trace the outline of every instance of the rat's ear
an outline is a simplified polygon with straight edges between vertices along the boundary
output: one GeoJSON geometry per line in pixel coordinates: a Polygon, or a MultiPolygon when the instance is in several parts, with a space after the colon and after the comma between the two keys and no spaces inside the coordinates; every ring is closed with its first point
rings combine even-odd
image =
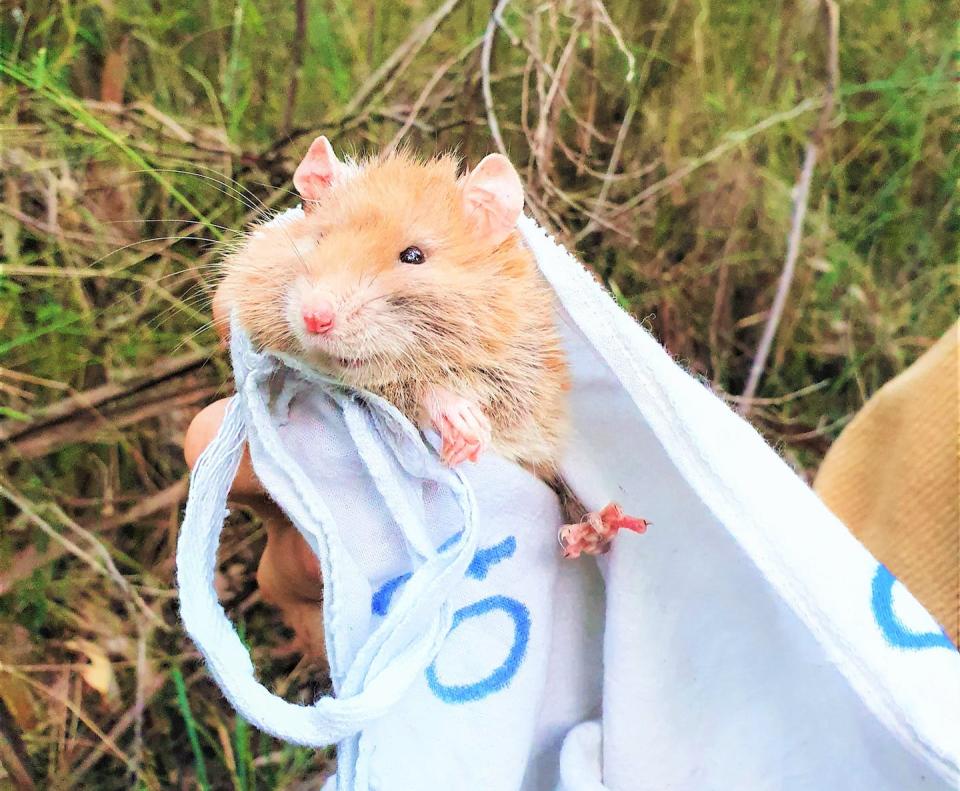
{"type": "Polygon", "coordinates": [[[298,166],[292,178],[296,189],[305,202],[304,207],[306,212],[310,210],[310,202],[319,201],[326,189],[337,179],[344,168],[343,164],[337,157],[328,139],[324,136],[319,136],[313,142],[304,158],[298,166]]]}
{"type": "Polygon", "coordinates": [[[524,200],[522,183],[516,171],[507,158],[499,154],[491,154],[484,158],[473,171],[468,174],[462,183],[462,193],[466,211],[481,234],[495,245],[501,243],[512,231],[522,211],[524,200]]]}

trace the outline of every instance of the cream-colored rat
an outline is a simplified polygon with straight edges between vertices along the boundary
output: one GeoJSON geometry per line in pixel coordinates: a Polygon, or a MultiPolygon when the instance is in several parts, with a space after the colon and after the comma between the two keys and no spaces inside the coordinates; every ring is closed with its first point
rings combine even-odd
{"type": "Polygon", "coordinates": [[[451,466],[476,457],[487,446],[547,477],[553,474],[566,429],[565,396],[567,371],[554,319],[553,296],[514,227],[524,204],[521,183],[512,165],[502,155],[489,155],[469,174],[458,179],[456,159],[447,155],[424,163],[401,151],[357,163],[340,162],[325,137],[319,137],[297,169],[293,180],[305,203],[305,216],[281,226],[258,226],[224,262],[218,300],[237,310],[240,322],[258,346],[288,353],[349,384],[382,395],[421,428],[431,423],[442,437],[442,456],[451,466]]]}
{"type": "MultiPolygon", "coordinates": [[[[556,469],[567,428],[566,399],[568,372],[555,322],[554,297],[515,227],[523,206],[522,182],[504,156],[488,155],[473,170],[458,178],[456,159],[448,155],[424,162],[405,152],[393,152],[358,163],[339,161],[326,137],[318,137],[295,172],[294,183],[304,202],[305,216],[280,225],[258,225],[223,262],[223,278],[215,302],[215,317],[221,321],[231,308],[256,345],[292,355],[352,386],[382,395],[419,427],[434,426],[442,438],[441,456],[450,466],[474,459],[487,447],[531,470],[559,489],[556,469]]],[[[562,538],[569,553],[603,551],[609,539],[593,541],[593,527],[642,529],[641,521],[603,511],[574,525],[562,538]]]]}

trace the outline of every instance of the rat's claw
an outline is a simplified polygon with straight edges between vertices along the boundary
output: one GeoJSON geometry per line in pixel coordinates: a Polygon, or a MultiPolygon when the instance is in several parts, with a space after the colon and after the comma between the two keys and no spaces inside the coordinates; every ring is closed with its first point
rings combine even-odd
{"type": "Polygon", "coordinates": [[[491,440],[491,427],[488,419],[481,409],[471,402],[464,402],[455,413],[454,420],[456,426],[467,436],[473,438],[474,444],[485,445],[491,440]]]}
{"type": "Polygon", "coordinates": [[[476,441],[471,441],[460,435],[447,462],[451,466],[455,466],[467,460],[476,461],[482,449],[482,444],[476,441]]]}
{"type": "Polygon", "coordinates": [[[485,445],[490,441],[491,428],[488,420],[480,408],[471,402],[465,401],[456,405],[445,417],[454,429],[464,437],[469,443],[485,445]]]}
{"type": "Polygon", "coordinates": [[[483,448],[480,443],[474,443],[467,446],[467,459],[473,462],[477,461],[481,452],[483,448]]]}
{"type": "Polygon", "coordinates": [[[595,555],[605,554],[610,549],[612,540],[620,529],[625,529],[638,533],[644,533],[650,523],[644,519],[626,515],[618,504],[612,502],[599,511],[586,513],[579,522],[562,526],[558,534],[558,539],[566,558],[576,558],[582,554],[595,555]]]}
{"type": "Polygon", "coordinates": [[[489,421],[481,409],[471,401],[438,387],[434,387],[427,390],[424,406],[431,421],[441,435],[442,445],[440,454],[443,461],[450,466],[455,466],[467,460],[475,461],[491,440],[491,429],[489,421]]]}
{"type": "Polygon", "coordinates": [[[453,433],[450,436],[449,440],[445,442],[442,452],[442,460],[450,466],[455,466],[463,461],[464,453],[466,442],[462,435],[453,433]]]}

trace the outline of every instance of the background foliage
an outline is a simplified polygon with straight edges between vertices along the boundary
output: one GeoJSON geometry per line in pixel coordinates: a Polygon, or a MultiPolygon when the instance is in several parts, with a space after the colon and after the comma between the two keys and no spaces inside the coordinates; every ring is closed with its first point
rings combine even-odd
{"type": "MultiPolygon", "coordinates": [[[[268,208],[291,205],[291,171],[313,135],[322,130],[344,151],[372,151],[405,140],[426,153],[455,147],[471,162],[494,149],[492,121],[527,183],[529,209],[590,263],[614,294],[691,370],[733,401],[742,392],[784,261],[793,189],[829,83],[826,8],[815,0],[577,0],[499,3],[500,23],[492,25],[490,0],[300,0],[290,3],[261,0],[32,0],[0,4],[0,180],[0,421],[0,758],[11,782],[46,788],[306,788],[329,770],[329,757],[262,738],[228,710],[178,629],[171,556],[186,482],[179,444],[191,414],[226,389],[229,376],[206,318],[219,244],[268,208]]],[[[801,474],[811,475],[832,438],[872,392],[921,354],[955,320],[958,302],[958,132],[955,18],[941,3],[912,0],[850,0],[841,4],[836,102],[822,132],[795,277],[751,417],[801,474]]],[[[283,652],[285,634],[257,596],[252,574],[264,539],[254,516],[239,512],[228,529],[218,584],[230,616],[245,625],[264,675],[290,699],[316,696],[322,672],[283,652]]]]}

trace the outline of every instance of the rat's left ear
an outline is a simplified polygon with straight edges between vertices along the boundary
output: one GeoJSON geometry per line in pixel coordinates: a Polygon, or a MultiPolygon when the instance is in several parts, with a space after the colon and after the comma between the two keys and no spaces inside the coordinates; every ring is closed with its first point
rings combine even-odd
{"type": "Polygon", "coordinates": [[[304,158],[298,166],[293,177],[294,186],[304,201],[304,211],[310,211],[312,202],[320,200],[324,192],[338,177],[343,171],[345,167],[337,157],[328,139],[324,136],[319,136],[313,142],[304,158]]]}
{"type": "Polygon", "coordinates": [[[491,154],[484,158],[473,171],[468,174],[461,185],[465,208],[480,233],[495,245],[503,241],[513,229],[522,211],[524,200],[522,184],[516,171],[507,158],[499,154],[491,154]]]}

